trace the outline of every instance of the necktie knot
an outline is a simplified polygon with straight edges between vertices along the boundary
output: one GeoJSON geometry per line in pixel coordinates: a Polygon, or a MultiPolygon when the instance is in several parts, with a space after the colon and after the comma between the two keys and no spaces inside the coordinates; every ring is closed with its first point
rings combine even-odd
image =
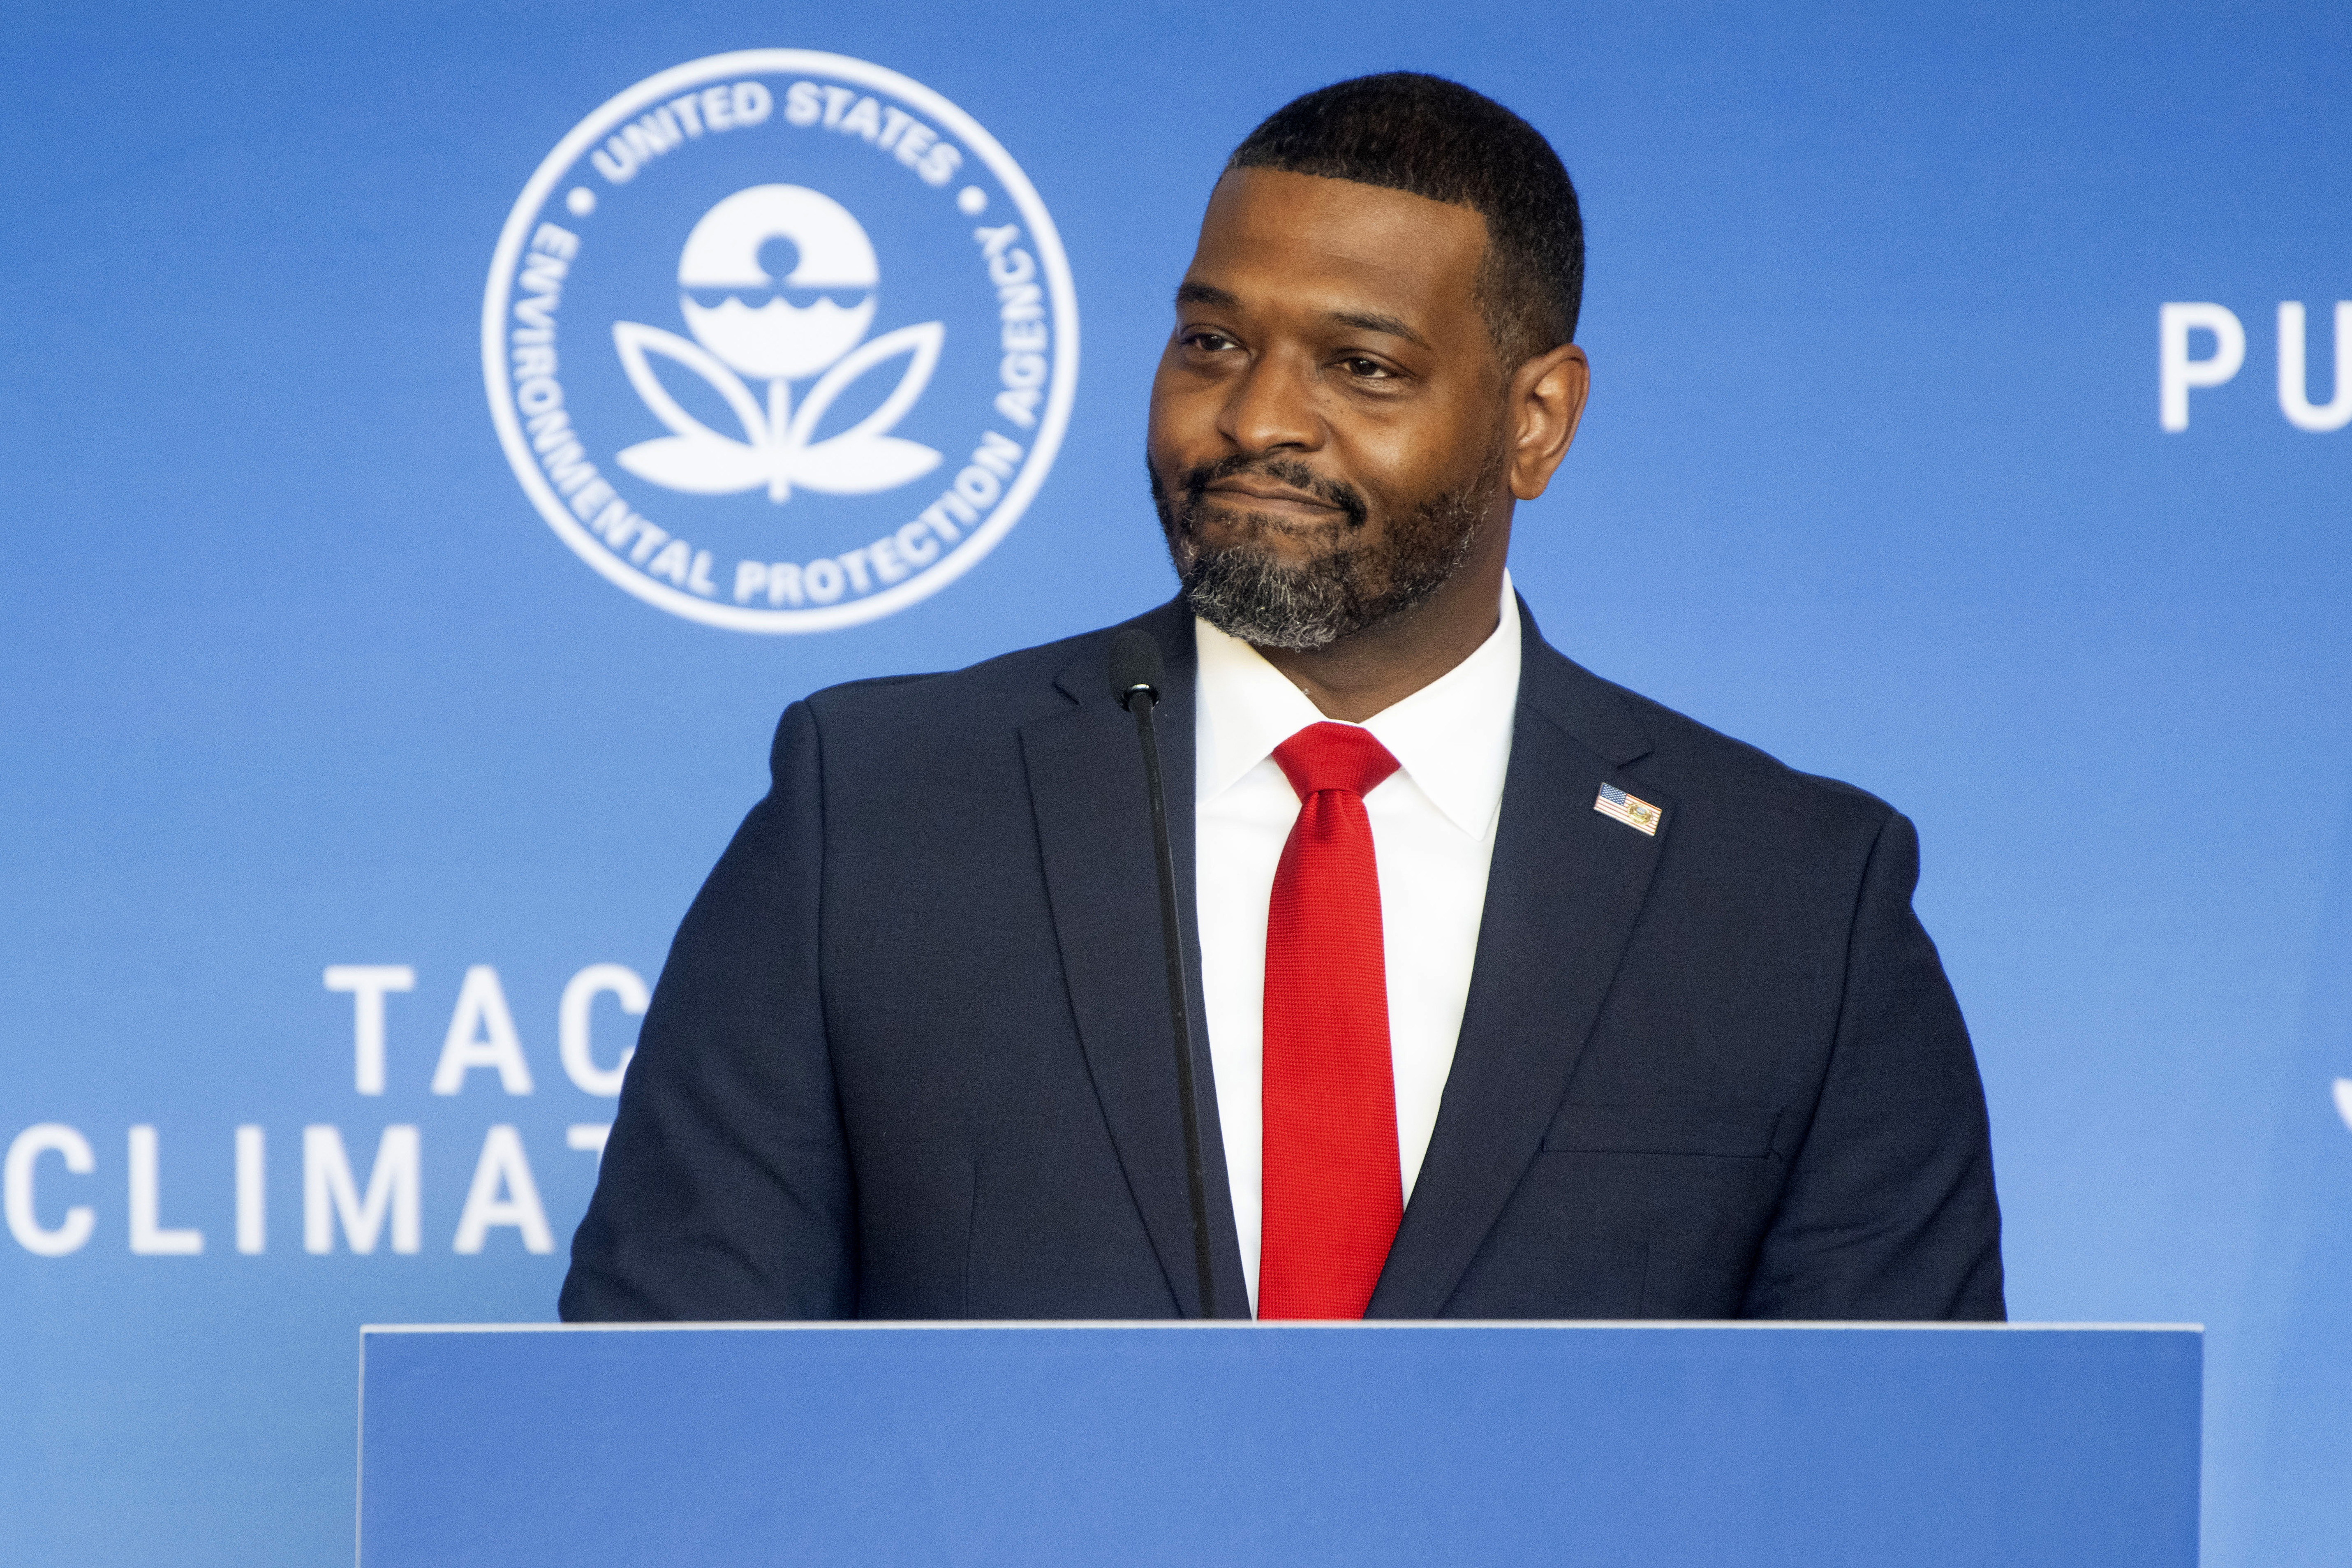
{"type": "Polygon", "coordinates": [[[1399,769],[1400,763],[1369,731],[1354,725],[1326,721],[1305,727],[1274,750],[1273,755],[1302,803],[1319,791],[1341,790],[1363,796],[1399,769]]]}

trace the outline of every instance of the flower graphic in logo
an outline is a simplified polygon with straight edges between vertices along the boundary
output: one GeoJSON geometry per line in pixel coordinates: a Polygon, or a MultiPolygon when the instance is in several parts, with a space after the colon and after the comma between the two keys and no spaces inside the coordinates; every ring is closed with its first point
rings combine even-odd
{"type": "Polygon", "coordinates": [[[878,268],[871,241],[848,209],[816,190],[776,183],[740,190],[715,205],[689,232],[678,266],[682,314],[696,342],[633,321],[614,322],[614,340],[630,384],[650,412],[674,434],[622,449],[616,459],[629,472],[668,489],[695,495],[728,495],[764,488],[772,502],[784,503],[795,488],[839,496],[868,494],[904,486],[939,465],[941,453],[890,433],[922,395],[938,363],[945,329],[937,321],[902,328],[860,343],[873,321],[878,268]],[[741,426],[741,439],[709,427],[679,404],[651,369],[649,351],[697,374],[717,394],[741,426]],[[904,356],[908,363],[898,384],[874,410],[845,430],[815,440],[818,424],[845,392],[875,366],[904,356]],[[815,376],[795,408],[790,384],[815,376]]]}

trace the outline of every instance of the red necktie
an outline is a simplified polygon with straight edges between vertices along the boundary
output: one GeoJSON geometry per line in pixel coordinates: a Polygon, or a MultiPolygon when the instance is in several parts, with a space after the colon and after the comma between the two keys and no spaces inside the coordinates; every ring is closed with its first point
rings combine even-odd
{"type": "Polygon", "coordinates": [[[1273,883],[1267,931],[1263,1048],[1263,1246],[1258,1307],[1260,1319],[1358,1319],[1363,1316],[1401,1220],[1402,1207],[1379,882],[1364,796],[1400,765],[1366,730],[1325,721],[1300,731],[1272,753],[1302,801],[1273,883]]]}

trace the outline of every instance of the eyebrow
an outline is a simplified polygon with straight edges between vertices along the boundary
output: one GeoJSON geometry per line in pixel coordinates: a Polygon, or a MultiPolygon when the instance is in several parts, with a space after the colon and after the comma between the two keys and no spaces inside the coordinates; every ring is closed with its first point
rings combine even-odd
{"type": "MultiPolygon", "coordinates": [[[[1400,318],[1381,312],[1361,310],[1338,310],[1327,312],[1325,319],[1337,324],[1402,339],[1424,349],[1432,348],[1427,340],[1400,318]]],[[[1175,293],[1176,305],[1196,304],[1225,309],[1239,308],[1241,301],[1233,293],[1207,283],[1190,280],[1181,283],[1175,293]]]]}
{"type": "Polygon", "coordinates": [[[1424,349],[1431,347],[1427,340],[1397,317],[1377,312],[1344,310],[1329,312],[1327,318],[1341,325],[1403,339],[1424,349]]]}

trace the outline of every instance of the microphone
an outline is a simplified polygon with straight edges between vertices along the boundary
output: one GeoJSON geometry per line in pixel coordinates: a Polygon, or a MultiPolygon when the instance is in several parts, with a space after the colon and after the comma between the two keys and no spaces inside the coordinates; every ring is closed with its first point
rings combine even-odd
{"type": "Polygon", "coordinates": [[[1192,1037],[1176,879],[1153,712],[1165,679],[1161,650],[1151,635],[1132,627],[1118,632],[1112,642],[1108,661],[1113,697],[1135,717],[1145,769],[1155,845],[1160,913],[1185,1152],[1192,1226],[1202,1318],[1216,1318],[1202,1144],[1194,1079],[1192,1037]]]}

